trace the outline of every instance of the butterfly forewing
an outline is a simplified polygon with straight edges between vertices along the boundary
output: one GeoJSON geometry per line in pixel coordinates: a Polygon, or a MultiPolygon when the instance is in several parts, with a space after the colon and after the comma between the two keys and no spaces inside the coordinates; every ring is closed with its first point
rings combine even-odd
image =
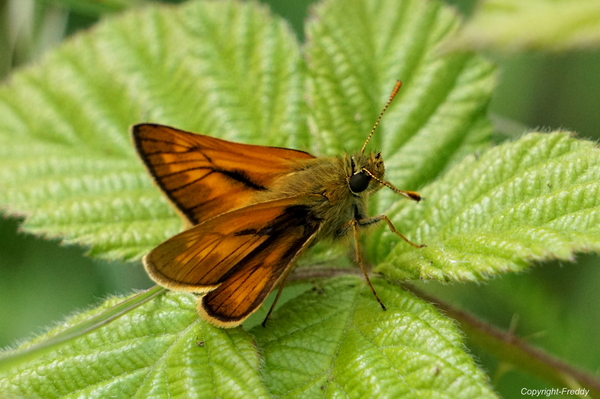
{"type": "Polygon", "coordinates": [[[208,293],[200,300],[199,311],[214,324],[231,327],[239,324],[258,308],[279,281],[285,271],[310,243],[317,234],[321,221],[312,216],[311,210],[318,204],[326,200],[321,195],[306,195],[255,204],[217,216],[169,239],[150,252],[144,259],[146,269],[154,280],[168,288],[198,293],[208,293]]]}
{"type": "Polygon", "coordinates": [[[157,183],[169,198],[189,221],[193,226],[225,212],[251,204],[256,193],[268,189],[277,178],[294,170],[295,160],[314,158],[306,152],[288,149],[235,143],[203,135],[196,134],[161,125],[147,124],[133,126],[133,138],[138,152],[157,183]]]}

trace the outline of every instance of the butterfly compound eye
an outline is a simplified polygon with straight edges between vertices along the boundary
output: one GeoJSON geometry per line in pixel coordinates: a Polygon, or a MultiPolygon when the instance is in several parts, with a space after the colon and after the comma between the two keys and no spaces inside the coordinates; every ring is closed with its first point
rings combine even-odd
{"type": "Polygon", "coordinates": [[[353,175],[349,179],[349,187],[353,193],[358,193],[362,192],[366,190],[369,184],[370,180],[370,176],[361,171],[353,175]]]}

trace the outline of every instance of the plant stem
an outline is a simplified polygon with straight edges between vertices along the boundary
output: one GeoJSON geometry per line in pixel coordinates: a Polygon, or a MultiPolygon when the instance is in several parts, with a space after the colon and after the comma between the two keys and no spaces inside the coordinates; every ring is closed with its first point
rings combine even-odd
{"type": "Polygon", "coordinates": [[[579,388],[583,387],[590,390],[590,397],[600,397],[600,380],[590,373],[576,368],[563,360],[529,344],[509,331],[502,330],[490,324],[484,322],[468,312],[458,309],[407,284],[402,284],[402,287],[419,297],[431,303],[445,314],[459,322],[462,329],[473,343],[502,360],[530,373],[539,378],[552,383],[559,387],[579,388]]]}

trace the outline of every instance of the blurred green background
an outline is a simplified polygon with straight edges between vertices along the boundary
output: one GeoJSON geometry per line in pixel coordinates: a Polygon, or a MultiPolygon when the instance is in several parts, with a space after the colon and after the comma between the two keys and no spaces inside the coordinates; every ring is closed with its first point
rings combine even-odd
{"type": "MultiPolygon", "coordinates": [[[[525,273],[497,278],[484,285],[464,284],[445,286],[434,283],[421,284],[421,287],[503,329],[514,327],[517,334],[526,338],[529,342],[594,373],[600,373],[600,354],[595,339],[600,333],[600,263],[597,256],[579,256],[577,264],[544,263],[525,273]]],[[[98,261],[85,257],[85,248],[69,246],[18,232],[20,219],[5,214],[0,220],[0,347],[6,347],[43,331],[69,314],[98,304],[109,295],[130,293],[153,285],[139,264],[98,261]]],[[[498,87],[490,110],[499,128],[518,135],[526,128],[556,129],[562,128],[577,132],[580,138],[599,139],[600,133],[600,51],[553,54],[534,53],[510,57],[489,55],[499,66],[498,87]]],[[[108,0],[101,2],[90,0],[0,0],[0,77],[4,82],[14,70],[33,62],[45,52],[79,30],[88,28],[102,18],[131,6],[140,6],[145,0],[108,0]]],[[[517,372],[474,346],[472,351],[503,397],[521,397],[520,388],[546,388],[547,384],[521,372],[517,372]]],[[[312,0],[277,1],[266,1],[275,12],[288,19],[302,41],[303,23],[312,0]]],[[[448,1],[466,16],[472,11],[474,1],[448,1]]]]}

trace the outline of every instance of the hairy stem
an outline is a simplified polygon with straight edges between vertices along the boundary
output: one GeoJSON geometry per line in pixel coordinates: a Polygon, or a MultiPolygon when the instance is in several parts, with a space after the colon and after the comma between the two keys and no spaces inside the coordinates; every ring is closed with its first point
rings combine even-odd
{"type": "Polygon", "coordinates": [[[578,388],[583,387],[590,390],[590,397],[600,397],[600,380],[588,372],[578,369],[559,358],[531,345],[515,335],[510,331],[505,331],[482,321],[472,314],[456,308],[413,287],[408,284],[402,284],[403,287],[415,295],[430,302],[445,314],[459,322],[462,329],[473,343],[502,360],[530,373],[535,376],[561,387],[578,388]]]}

